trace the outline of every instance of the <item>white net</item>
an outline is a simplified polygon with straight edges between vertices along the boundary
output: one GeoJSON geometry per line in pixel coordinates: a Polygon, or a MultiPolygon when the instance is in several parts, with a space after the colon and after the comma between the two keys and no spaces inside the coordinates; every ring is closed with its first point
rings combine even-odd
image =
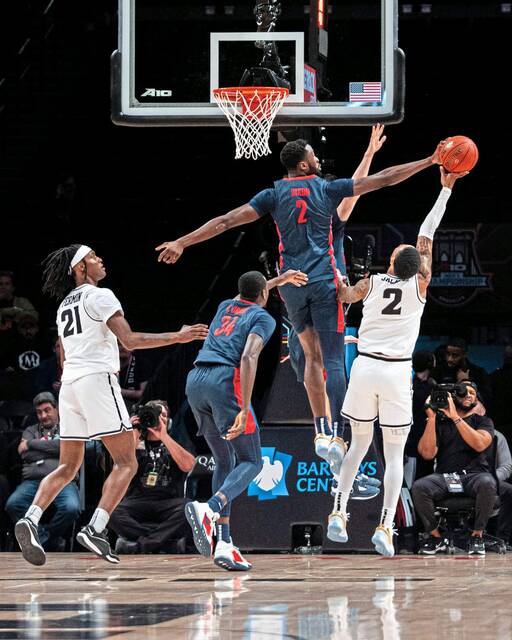
{"type": "Polygon", "coordinates": [[[276,87],[240,87],[238,88],[222,88],[213,90],[213,95],[217,103],[227,117],[234,134],[236,146],[235,158],[238,159],[243,157],[256,159],[262,156],[270,154],[269,137],[272,124],[277,113],[282,106],[288,94],[288,89],[276,87]]]}

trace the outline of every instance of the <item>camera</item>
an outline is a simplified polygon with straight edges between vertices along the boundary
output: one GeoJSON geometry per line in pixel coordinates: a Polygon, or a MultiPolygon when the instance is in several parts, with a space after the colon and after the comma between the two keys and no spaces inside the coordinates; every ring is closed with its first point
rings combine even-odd
{"type": "Polygon", "coordinates": [[[430,396],[430,401],[426,406],[435,411],[440,409],[444,409],[448,407],[448,398],[449,396],[462,398],[466,396],[467,392],[467,385],[464,383],[443,383],[441,384],[435,384],[432,389],[430,396]]]}
{"type": "Polygon", "coordinates": [[[140,423],[135,427],[142,431],[146,431],[148,429],[153,429],[157,427],[159,420],[161,412],[161,406],[143,405],[137,409],[135,415],[140,419],[140,423]]]}

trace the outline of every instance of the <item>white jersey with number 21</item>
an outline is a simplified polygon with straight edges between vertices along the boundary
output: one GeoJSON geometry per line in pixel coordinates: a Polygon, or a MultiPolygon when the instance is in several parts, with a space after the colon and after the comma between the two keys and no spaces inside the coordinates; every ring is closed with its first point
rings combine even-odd
{"type": "Polygon", "coordinates": [[[378,274],[370,276],[369,290],[363,301],[363,315],[358,336],[359,340],[358,347],[359,352],[379,355],[384,357],[396,359],[404,359],[411,358],[419,333],[421,318],[426,300],[420,295],[418,279],[417,275],[407,280],[402,280],[388,274],[378,274]]]}
{"type": "Polygon", "coordinates": [[[64,299],[57,310],[57,322],[58,332],[63,344],[65,356],[62,379],[62,383],[69,383],[82,377],[94,373],[117,373],[120,367],[119,358],[119,351],[116,337],[106,324],[107,320],[115,313],[122,310],[121,304],[112,291],[106,288],[101,288],[88,284],[84,284],[72,290],[64,299]]]}

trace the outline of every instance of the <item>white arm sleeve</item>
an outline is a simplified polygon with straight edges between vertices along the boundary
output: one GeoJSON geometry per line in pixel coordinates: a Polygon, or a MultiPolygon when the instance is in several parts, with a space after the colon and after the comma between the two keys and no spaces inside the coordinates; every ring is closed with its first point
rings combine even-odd
{"type": "Polygon", "coordinates": [[[418,236],[426,237],[432,240],[445,212],[447,202],[452,192],[448,187],[443,187],[433,207],[422,224],[419,231],[418,236]]]}

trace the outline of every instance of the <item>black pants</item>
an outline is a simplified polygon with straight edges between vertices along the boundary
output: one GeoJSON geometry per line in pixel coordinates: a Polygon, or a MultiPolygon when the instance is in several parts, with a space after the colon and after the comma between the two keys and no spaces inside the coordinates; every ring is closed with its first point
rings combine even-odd
{"type": "MultiPolygon", "coordinates": [[[[434,473],[418,480],[414,483],[412,489],[413,503],[425,527],[425,531],[430,532],[437,528],[437,521],[435,515],[435,503],[450,495],[446,482],[442,474],[434,473]]],[[[474,531],[484,530],[493,510],[496,499],[497,491],[496,479],[489,473],[480,473],[460,474],[461,480],[465,495],[476,498],[474,531]]]]}
{"type": "Polygon", "coordinates": [[[508,543],[512,533],[512,484],[505,482],[500,482],[499,487],[500,507],[497,524],[497,536],[503,539],[508,543]]]}
{"type": "Polygon", "coordinates": [[[142,553],[149,553],[161,551],[169,551],[172,547],[172,542],[184,537],[190,537],[191,531],[186,520],[184,512],[185,498],[172,498],[136,493],[125,497],[111,515],[109,522],[109,526],[116,534],[129,540],[138,542],[142,553]]]}

